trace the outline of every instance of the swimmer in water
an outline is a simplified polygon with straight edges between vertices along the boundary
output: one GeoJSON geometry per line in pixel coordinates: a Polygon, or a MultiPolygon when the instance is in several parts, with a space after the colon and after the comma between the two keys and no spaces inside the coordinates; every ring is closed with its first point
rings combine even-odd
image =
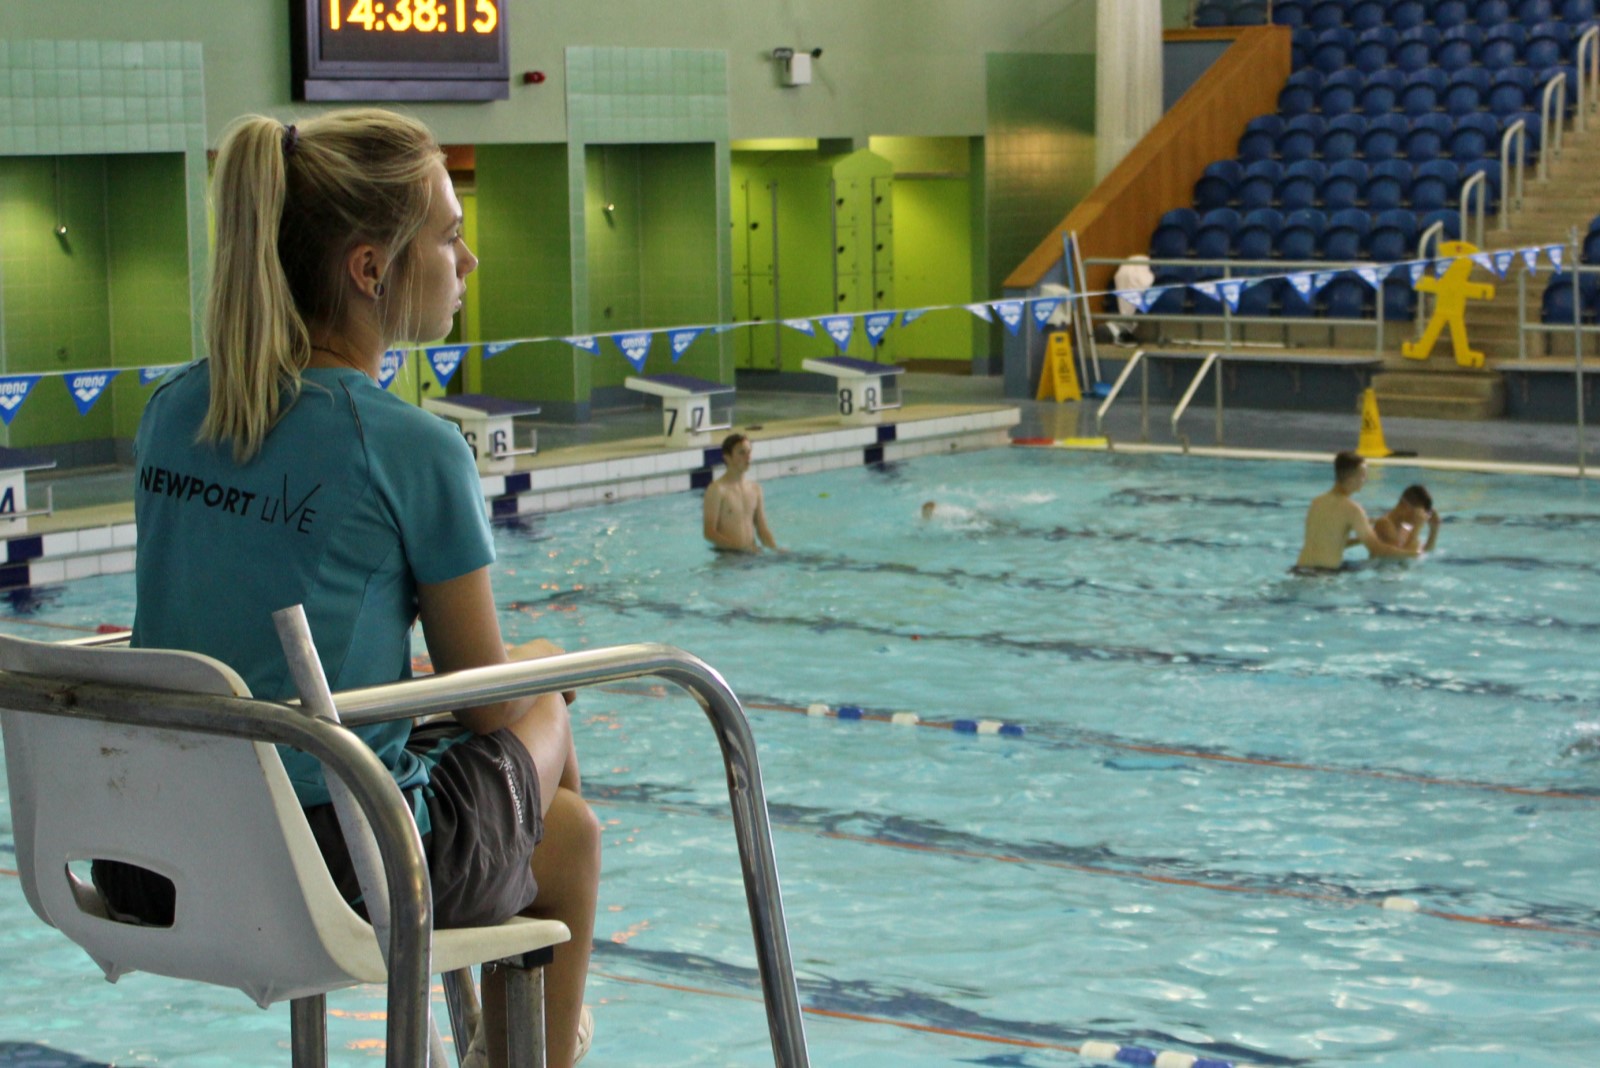
{"type": "Polygon", "coordinates": [[[1395,507],[1373,522],[1373,531],[1387,545],[1405,548],[1415,548],[1418,544],[1422,527],[1426,525],[1428,531],[1426,541],[1419,550],[1424,554],[1433,551],[1437,542],[1440,520],[1438,513],[1433,510],[1433,501],[1427,489],[1418,483],[1405,488],[1395,507]]]}
{"type": "Polygon", "coordinates": [[[703,503],[703,535],[717,549],[723,551],[759,553],[763,544],[770,551],[781,551],[767,523],[762,488],[754,479],[745,478],[751,464],[752,444],[744,434],[734,433],[723,440],[721,450],[726,469],[723,475],[706,488],[703,503]]]}
{"type": "Polygon", "coordinates": [[[1306,514],[1304,543],[1293,570],[1297,573],[1325,573],[1343,569],[1345,550],[1358,544],[1365,546],[1372,558],[1416,558],[1421,552],[1416,546],[1390,545],[1377,535],[1363,508],[1354,499],[1354,494],[1363,488],[1367,475],[1365,460],[1354,452],[1345,451],[1338,453],[1334,460],[1335,482],[1333,488],[1313,499],[1306,514]]]}

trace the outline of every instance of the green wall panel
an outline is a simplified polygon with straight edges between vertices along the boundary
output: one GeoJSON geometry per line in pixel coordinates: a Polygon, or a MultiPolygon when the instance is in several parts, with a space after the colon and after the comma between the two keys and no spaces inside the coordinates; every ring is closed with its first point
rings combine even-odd
{"type": "MultiPolygon", "coordinates": [[[[906,308],[969,303],[974,299],[971,289],[973,242],[970,222],[972,194],[970,179],[936,177],[920,179],[902,177],[896,181],[894,239],[898,304],[906,308]]],[[[938,359],[968,361],[974,356],[973,315],[961,308],[929,314],[898,330],[898,359],[938,359]]]]}

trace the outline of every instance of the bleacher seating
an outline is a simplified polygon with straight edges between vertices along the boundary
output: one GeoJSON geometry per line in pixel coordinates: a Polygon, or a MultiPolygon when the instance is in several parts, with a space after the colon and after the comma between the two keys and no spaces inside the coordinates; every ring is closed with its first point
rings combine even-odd
{"type": "MultiPolygon", "coordinates": [[[[1238,142],[1237,158],[1213,162],[1194,186],[1193,208],[1167,212],[1150,238],[1152,259],[1247,260],[1234,274],[1276,274],[1259,265],[1267,261],[1342,264],[1367,260],[1390,264],[1415,258],[1421,235],[1436,227],[1441,240],[1459,240],[1464,182],[1482,187],[1484,211],[1495,211],[1502,197],[1500,163],[1503,137],[1519,121],[1526,128],[1527,163],[1545,147],[1539,108],[1550,79],[1564,73],[1568,114],[1579,96],[1576,43],[1597,17],[1598,0],[1275,0],[1270,19],[1290,29],[1294,69],[1278,97],[1278,111],[1252,119],[1238,142]]],[[[1277,276],[1244,290],[1237,310],[1244,315],[1409,317],[1416,309],[1410,271],[1397,271],[1378,289],[1352,271],[1334,265],[1311,301],[1277,276]]],[[[1221,300],[1189,289],[1187,283],[1221,276],[1217,265],[1157,264],[1157,287],[1171,287],[1152,304],[1153,314],[1221,314],[1221,300]]],[[[1212,26],[1258,18],[1260,0],[1204,0],[1196,16],[1212,26]]],[[[1590,321],[1600,317],[1600,278],[1585,279],[1581,314],[1590,321]]],[[[1572,318],[1569,276],[1567,297],[1546,292],[1544,315],[1572,318]]],[[[1582,250],[1583,262],[1600,265],[1599,217],[1582,250]]]]}

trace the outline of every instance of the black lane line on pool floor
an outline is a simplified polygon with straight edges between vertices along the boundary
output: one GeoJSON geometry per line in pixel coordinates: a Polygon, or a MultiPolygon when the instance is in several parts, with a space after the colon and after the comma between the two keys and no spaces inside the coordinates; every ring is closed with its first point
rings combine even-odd
{"type": "MultiPolygon", "coordinates": [[[[1555,800],[1600,801],[1600,787],[1569,789],[1515,785],[1482,780],[1454,779],[1391,768],[1313,764],[1265,754],[1239,754],[1220,749],[1193,747],[1124,738],[1107,733],[1051,724],[1038,724],[1025,720],[1007,720],[1004,725],[1019,729],[994,734],[1055,750],[1110,749],[1172,758],[1247,767],[1352,777],[1431,787],[1443,787],[1555,800]]],[[[947,731],[960,734],[976,734],[974,721],[929,719],[913,713],[914,719],[895,720],[903,711],[844,704],[842,708],[855,710],[847,716],[831,706],[821,715],[784,699],[745,691],[739,700],[746,710],[771,711],[839,721],[878,723],[947,731]]],[[[660,699],[684,696],[681,691],[661,685],[608,684],[597,688],[603,693],[660,699]]]]}
{"type": "MultiPolygon", "coordinates": [[[[1135,1029],[1110,1032],[1052,1023],[1000,1018],[973,1011],[914,988],[866,980],[841,980],[820,976],[814,967],[797,966],[797,983],[806,1013],[861,1022],[891,1024],[943,1036],[1076,1053],[1085,1041],[1105,1041],[1137,1050],[1154,1046],[1169,1050],[1180,1047],[1199,1057],[1227,1064],[1245,1061],[1253,1065],[1287,1068],[1312,1063],[1306,1059],[1287,1057],[1228,1042],[1194,1043],[1156,1029],[1135,1029]]],[[[759,974],[755,969],[699,954],[668,950],[653,950],[596,939],[593,959],[602,968],[621,967],[668,980],[654,985],[703,995],[733,997],[761,1004],[759,974]]],[[[601,973],[613,981],[650,983],[649,979],[601,973]]],[[[1128,1057],[1123,1063],[1152,1063],[1128,1057]]],[[[1208,1030],[1198,1024],[1190,1024],[1197,1030],[1208,1030]]],[[[972,992],[983,1001],[982,991],[972,992]]]]}
{"type": "Polygon", "coordinates": [[[1170,652],[1147,647],[1098,644],[1065,639],[1024,639],[1000,631],[966,635],[895,629],[848,619],[787,616],[760,613],[744,607],[708,604],[700,611],[679,603],[631,597],[613,597],[588,584],[582,589],[554,593],[545,598],[508,601],[498,607],[505,612],[551,609],[566,605],[594,606],[624,617],[631,612],[650,613],[670,620],[693,619],[724,625],[786,626],[816,633],[855,633],[877,638],[934,643],[972,644],[1024,654],[1046,654],[1081,663],[1128,662],[1156,666],[1188,666],[1226,672],[1345,682],[1370,683],[1389,689],[1444,692],[1464,696],[1489,696],[1535,704],[1562,706],[1591,703],[1591,698],[1573,694],[1541,694],[1507,683],[1484,680],[1435,679],[1420,675],[1389,672],[1357,675],[1275,666],[1263,660],[1204,652],[1170,652]]]}
{"type": "MultiPolygon", "coordinates": [[[[769,819],[775,828],[829,839],[958,859],[1024,865],[1178,887],[1415,914],[1460,923],[1600,940],[1600,913],[1593,909],[1512,901],[1519,914],[1486,915],[1423,907],[1419,898],[1477,901],[1490,893],[1484,889],[1419,886],[1378,891],[1357,890],[1331,879],[1299,871],[1271,877],[1210,868],[1185,858],[1121,855],[1108,845],[1074,846],[1039,840],[1016,842],[950,829],[935,821],[871,811],[841,812],[768,800],[769,819]]],[[[596,780],[587,784],[586,797],[593,805],[635,805],[669,813],[726,821],[731,818],[724,805],[678,798],[686,787],[649,783],[612,784],[596,780]]]]}

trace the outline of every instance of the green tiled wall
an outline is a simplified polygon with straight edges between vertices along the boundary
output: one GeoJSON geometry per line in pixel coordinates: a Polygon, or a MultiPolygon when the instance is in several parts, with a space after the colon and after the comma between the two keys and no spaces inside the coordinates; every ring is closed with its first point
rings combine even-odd
{"type": "MultiPolygon", "coordinates": [[[[207,251],[204,98],[200,47],[197,43],[46,40],[0,40],[0,369],[60,370],[187,361],[201,350],[200,304],[207,251]],[[55,169],[59,159],[69,230],[66,245],[54,237],[55,169]]],[[[144,401],[136,376],[123,375],[87,418],[80,418],[56,382],[41,382],[5,438],[13,444],[54,444],[130,437],[144,401]]]]}

